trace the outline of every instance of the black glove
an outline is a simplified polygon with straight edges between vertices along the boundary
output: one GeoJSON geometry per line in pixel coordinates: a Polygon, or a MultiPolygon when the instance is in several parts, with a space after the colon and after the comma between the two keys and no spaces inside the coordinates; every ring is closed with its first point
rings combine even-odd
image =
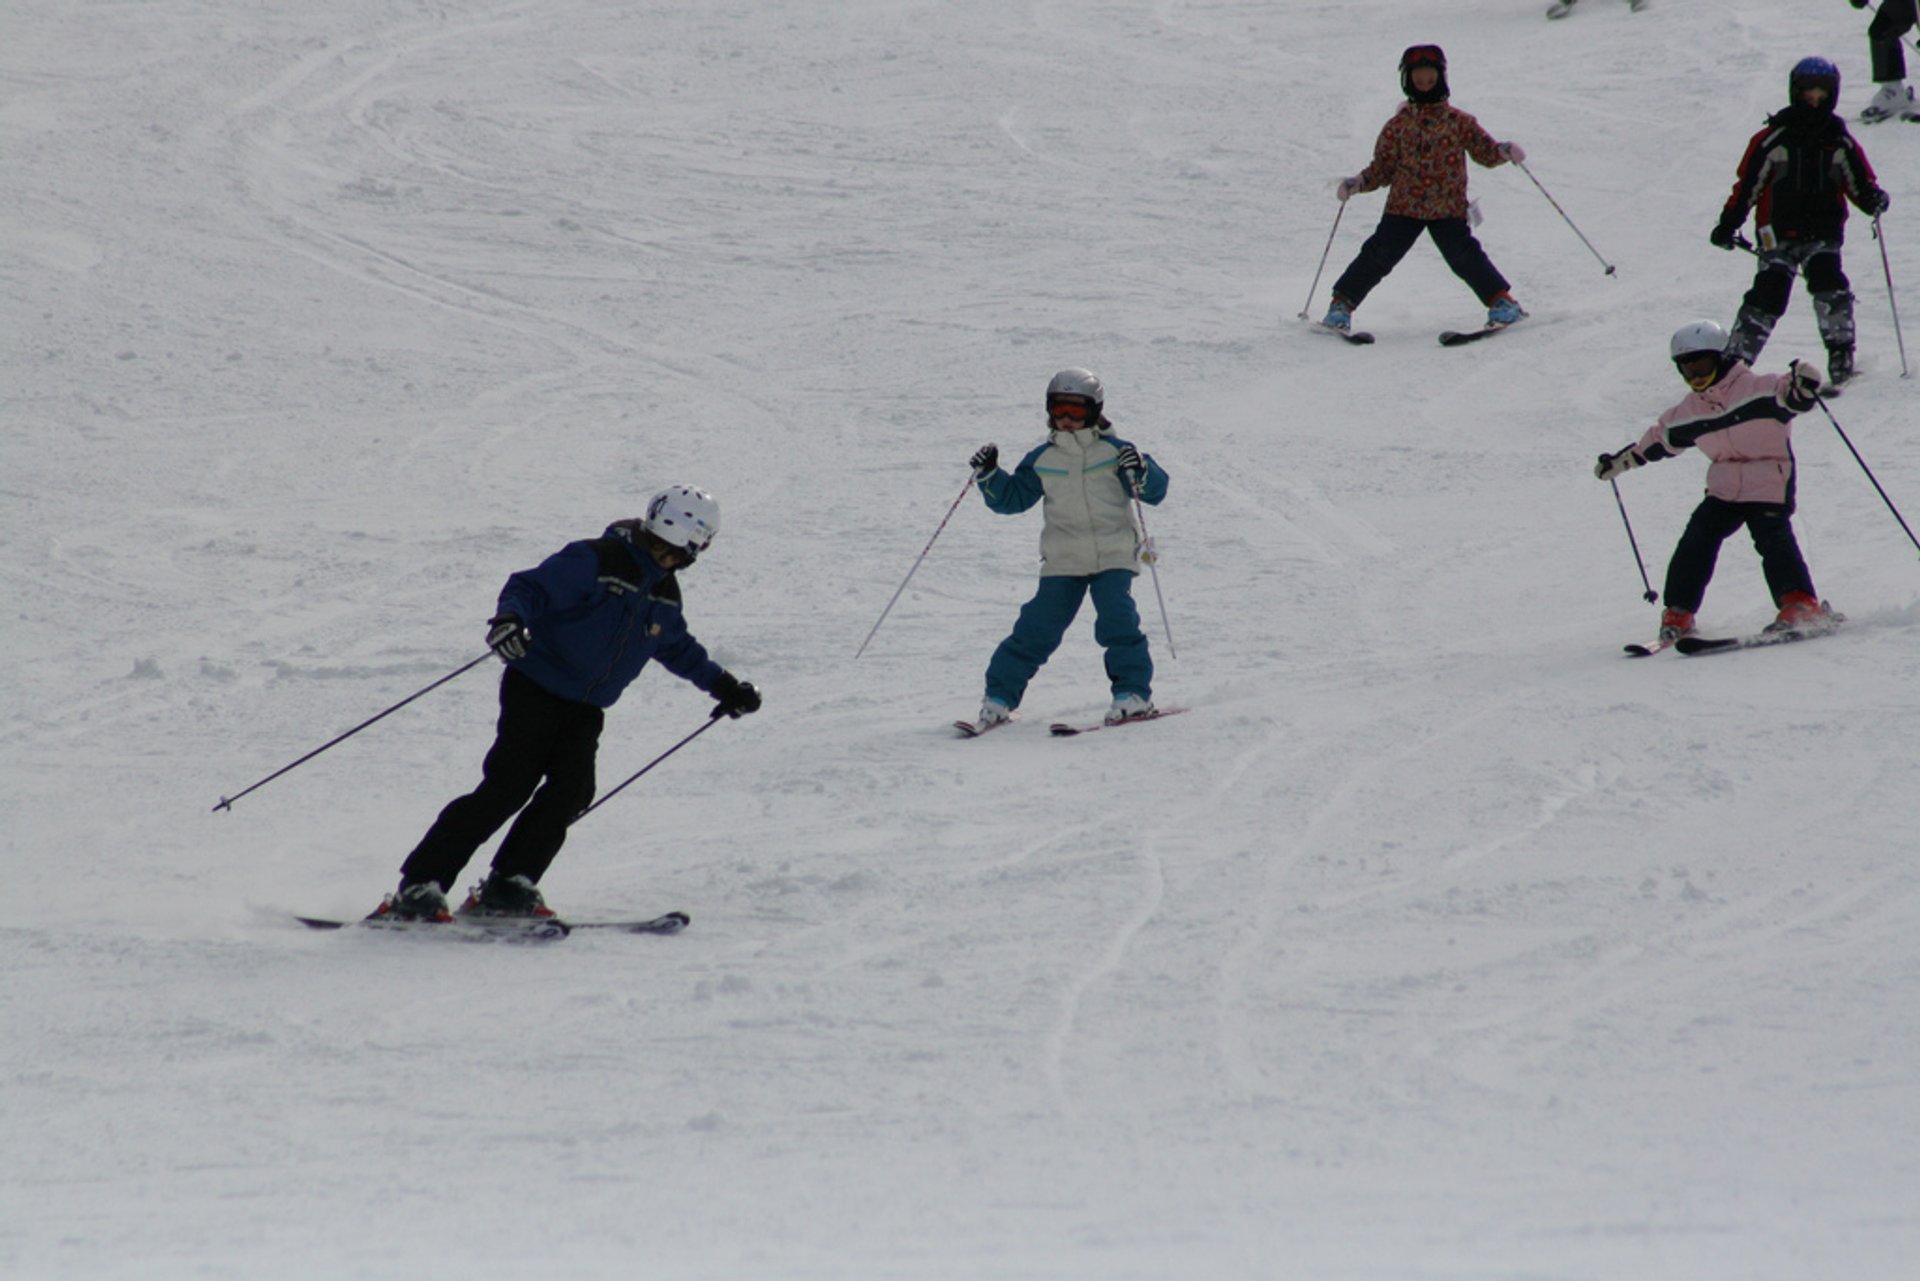
{"type": "Polygon", "coordinates": [[[1857,9],[1864,9],[1870,0],[1849,0],[1850,4],[1857,9]]]}
{"type": "Polygon", "coordinates": [[[1144,481],[1146,470],[1146,463],[1137,448],[1130,443],[1121,446],[1117,453],[1117,465],[1131,487],[1136,488],[1144,481]]]}
{"type": "Polygon", "coordinates": [[[1813,367],[1796,360],[1790,363],[1789,372],[1790,381],[1783,395],[1783,403],[1798,414],[1815,406],[1821,381],[1820,376],[1813,367]]]}
{"type": "Polygon", "coordinates": [[[1615,453],[1599,455],[1594,470],[1596,478],[1602,480],[1612,480],[1632,469],[1644,465],[1647,460],[1637,453],[1633,447],[1629,446],[1615,453]]]}
{"type": "Polygon", "coordinates": [[[1869,214],[1877,216],[1884,213],[1890,208],[1891,202],[1890,196],[1883,188],[1874,187],[1866,195],[1866,209],[1869,214]]]}
{"type": "Polygon", "coordinates": [[[1739,224],[1722,220],[1709,235],[1710,243],[1724,250],[1730,251],[1735,248],[1735,237],[1739,224]]]}
{"type": "Polygon", "coordinates": [[[998,454],[997,445],[989,443],[978,450],[970,458],[970,465],[978,478],[984,479],[998,468],[998,454]]]}
{"type": "Polygon", "coordinates": [[[512,660],[524,657],[528,651],[530,635],[523,621],[515,614],[503,613],[489,620],[488,646],[505,660],[512,660]]]}
{"type": "Polygon", "coordinates": [[[716,701],[716,706],[711,714],[714,719],[724,715],[734,719],[759,710],[762,700],[757,688],[750,683],[740,681],[729,673],[723,671],[714,682],[710,692],[716,701]]]}

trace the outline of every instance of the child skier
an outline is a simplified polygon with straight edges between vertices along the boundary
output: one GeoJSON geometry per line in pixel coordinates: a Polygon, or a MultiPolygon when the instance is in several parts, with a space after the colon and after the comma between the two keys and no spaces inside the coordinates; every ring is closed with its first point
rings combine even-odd
{"type": "Polygon", "coordinates": [[[1096,611],[1095,638],[1103,647],[1113,701],[1104,719],[1108,725],[1156,714],[1151,701],[1152,661],[1131,592],[1143,540],[1131,503],[1160,504],[1168,489],[1167,472],[1134,445],[1113,435],[1113,424],[1103,415],[1104,393],[1100,379],[1085,369],[1069,368],[1054,375],[1045,393],[1049,439],[1029,452],[1011,474],[999,468],[997,445],[984,445],[969,459],[988,509],[1001,514],[1018,514],[1043,501],[1042,568],[1037,593],[1022,609],[1011,634],[997,647],[987,668],[984,698],[976,728],[982,730],[1010,719],[1032,677],[1055,651],[1084,599],[1091,594],[1096,611]]]}
{"type": "Polygon", "coordinates": [[[1840,71],[1824,58],[1808,57],[1796,64],[1789,75],[1789,106],[1769,117],[1766,126],[1752,137],[1740,163],[1736,182],[1709,241],[1729,251],[1751,208],[1754,215],[1759,268],[1736,316],[1729,352],[1749,364],[1758,356],[1787,306],[1795,277],[1804,271],[1819,330],[1827,350],[1829,379],[1839,385],[1854,375],[1854,299],[1840,257],[1849,200],[1871,217],[1891,206],[1866,157],[1835,110],[1840,88],[1840,71]]]}
{"type": "Polygon", "coordinates": [[[719,507],[703,490],[683,485],[664,489],[651,500],[644,519],[616,521],[599,539],[572,542],[537,567],[510,575],[489,625],[488,644],[505,661],[496,738],[485,758],[479,788],[447,805],[403,865],[401,885],[372,914],[393,919],[451,920],[445,895],[478,847],[511,818],[515,821],[461,912],[505,916],[552,916],[536,886],[564,842],[568,826],[591,802],[595,787],[594,765],[605,712],[652,659],[717,699],[714,715],[738,716],[759,710],[760,693],[715,664],[686,628],[676,572],[692,564],[718,531],[719,507]]]}
{"type": "Polygon", "coordinates": [[[1829,623],[1832,613],[1818,598],[1789,521],[1795,507],[1795,465],[1790,443],[1790,419],[1814,405],[1820,378],[1811,368],[1795,360],[1787,374],[1760,375],[1730,350],[1727,332],[1713,321],[1695,321],[1681,327],[1670,340],[1670,356],[1691,393],[1662,415],[1637,443],[1598,458],[1593,474],[1608,481],[1646,463],[1666,459],[1693,445],[1710,458],[1705,497],[1694,511],[1667,567],[1660,638],[1669,641],[1691,633],[1723,541],[1744,524],[1750,533],[1779,615],[1767,630],[1805,629],[1829,623]]]}
{"type": "Polygon", "coordinates": [[[1516,143],[1494,141],[1473,116],[1449,105],[1445,53],[1435,44],[1406,48],[1400,62],[1401,86],[1408,99],[1378,134],[1372,160],[1358,175],[1341,180],[1335,194],[1343,204],[1355,194],[1388,186],[1390,193],[1377,228],[1336,283],[1324,326],[1350,334],[1352,312],[1400,261],[1424,231],[1430,236],[1448,265],[1488,307],[1487,327],[1504,327],[1528,315],[1509,293],[1509,283],[1490,261],[1468,225],[1466,156],[1486,168],[1526,158],[1516,143]]]}

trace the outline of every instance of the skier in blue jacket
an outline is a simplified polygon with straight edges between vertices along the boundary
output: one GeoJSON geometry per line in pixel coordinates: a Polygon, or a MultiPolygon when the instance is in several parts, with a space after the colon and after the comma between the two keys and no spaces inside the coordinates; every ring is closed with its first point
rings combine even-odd
{"type": "Polygon", "coordinates": [[[573,542],[534,568],[512,574],[499,596],[497,613],[489,622],[488,644],[505,661],[496,738],[485,758],[482,781],[474,791],[449,803],[402,865],[400,886],[374,913],[397,919],[450,920],[446,894],[477,849],[510,819],[514,820],[483,879],[460,910],[485,915],[551,916],[536,886],[563,844],[569,824],[591,803],[595,788],[595,759],[605,711],[652,660],[716,698],[715,715],[739,716],[759,710],[760,693],[716,664],[686,627],[676,572],[694,563],[718,530],[718,505],[704,490],[675,485],[654,496],[643,519],[614,522],[599,539],[573,542]]]}
{"type": "Polygon", "coordinates": [[[1049,439],[1029,452],[1011,474],[999,468],[997,445],[985,445],[970,458],[986,505],[997,514],[1018,514],[1043,501],[1042,572],[1036,595],[1022,608],[1011,634],[998,646],[987,668],[985,696],[976,728],[983,730],[1011,718],[1032,678],[1057,648],[1085,598],[1091,596],[1096,610],[1095,639],[1102,645],[1113,700],[1106,717],[1107,724],[1151,715],[1152,660],[1131,590],[1143,549],[1132,502],[1159,504],[1169,488],[1167,472],[1134,445],[1113,435],[1113,424],[1103,415],[1104,393],[1100,378],[1085,369],[1069,368],[1053,376],[1045,396],[1049,439]]]}

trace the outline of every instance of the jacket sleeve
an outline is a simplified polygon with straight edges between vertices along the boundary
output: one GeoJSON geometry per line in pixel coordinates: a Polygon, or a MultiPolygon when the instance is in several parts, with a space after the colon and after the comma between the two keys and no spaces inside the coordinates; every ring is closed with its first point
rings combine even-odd
{"type": "Polygon", "coordinates": [[[704,692],[711,692],[714,683],[723,671],[721,665],[712,660],[705,648],[695,639],[685,625],[684,619],[677,614],[669,632],[655,651],[654,658],[674,674],[688,681],[704,692]]]}
{"type": "Polygon", "coordinates": [[[1867,195],[1880,189],[1877,178],[1863,151],[1849,134],[1843,145],[1843,168],[1845,176],[1847,198],[1864,213],[1872,214],[1873,210],[1867,202],[1867,195]]]}
{"type": "Polygon", "coordinates": [[[988,509],[998,514],[1018,514],[1031,508],[1043,497],[1044,489],[1034,466],[1036,458],[1047,446],[1043,444],[1029,452],[1011,474],[999,469],[978,485],[988,509]]]}
{"type": "Polygon", "coordinates": [[[1376,139],[1372,160],[1357,176],[1357,190],[1361,192],[1372,191],[1391,184],[1399,164],[1399,129],[1395,127],[1403,118],[1397,113],[1382,128],[1376,139]]]}
{"type": "Polygon", "coordinates": [[[1464,150],[1478,165],[1491,168],[1508,162],[1500,152],[1498,143],[1471,114],[1459,111],[1457,120],[1464,150]]]}
{"type": "Polygon", "coordinates": [[[511,574],[498,597],[497,613],[517,615],[524,623],[532,624],[551,613],[583,602],[591,595],[598,581],[598,561],[589,542],[574,542],[549,557],[537,567],[511,574]]]}
{"type": "Polygon", "coordinates": [[[1744,222],[1752,206],[1761,164],[1764,141],[1772,131],[1769,127],[1756,133],[1750,141],[1737,169],[1736,180],[1722,210],[1721,221],[1735,229],[1744,222]]]}

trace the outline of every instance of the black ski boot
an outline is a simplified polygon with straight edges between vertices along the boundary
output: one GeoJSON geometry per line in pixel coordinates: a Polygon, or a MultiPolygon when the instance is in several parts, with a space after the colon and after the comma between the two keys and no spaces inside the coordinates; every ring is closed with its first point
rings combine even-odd
{"type": "Polygon", "coordinates": [[[518,874],[503,877],[496,873],[490,874],[472,889],[461,909],[463,915],[540,918],[553,918],[556,914],[546,904],[535,883],[524,875],[518,874]]]}

